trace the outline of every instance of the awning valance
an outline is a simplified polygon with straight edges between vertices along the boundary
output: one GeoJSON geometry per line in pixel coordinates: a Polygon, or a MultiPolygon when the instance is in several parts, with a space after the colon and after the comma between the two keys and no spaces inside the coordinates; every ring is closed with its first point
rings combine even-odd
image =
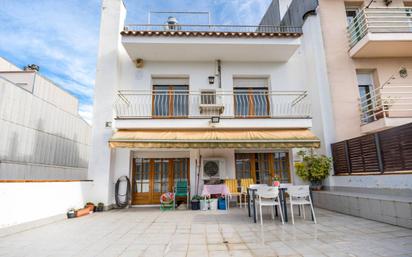
{"type": "Polygon", "coordinates": [[[180,130],[148,130],[120,130],[115,133],[109,141],[110,147],[115,148],[316,148],[320,147],[320,141],[309,129],[252,129],[254,130],[216,129],[180,130]]]}

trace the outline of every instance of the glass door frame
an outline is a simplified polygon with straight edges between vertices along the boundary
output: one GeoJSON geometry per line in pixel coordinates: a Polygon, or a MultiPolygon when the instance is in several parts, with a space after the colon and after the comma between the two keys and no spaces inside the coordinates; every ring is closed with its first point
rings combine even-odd
{"type": "Polygon", "coordinates": [[[167,181],[167,190],[164,192],[173,192],[175,184],[174,171],[174,166],[175,160],[187,160],[187,181],[189,189],[190,187],[190,158],[132,158],[131,167],[131,178],[132,186],[131,184],[132,194],[132,205],[147,204],[160,204],[160,197],[163,192],[155,192],[155,163],[158,159],[162,162],[166,160],[168,161],[167,166],[168,166],[167,181]],[[141,159],[143,164],[145,159],[149,164],[149,192],[136,192],[137,181],[135,176],[137,175],[137,159],[141,159]]]}

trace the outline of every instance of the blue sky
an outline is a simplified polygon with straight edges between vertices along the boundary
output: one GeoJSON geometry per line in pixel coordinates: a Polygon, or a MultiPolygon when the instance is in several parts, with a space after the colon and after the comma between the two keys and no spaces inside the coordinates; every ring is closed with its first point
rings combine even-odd
{"type": "MultiPolygon", "coordinates": [[[[20,67],[33,63],[38,64],[41,68],[40,73],[53,81],[78,98],[80,103],[79,112],[87,121],[91,122],[92,116],[93,93],[98,44],[101,0],[0,0],[0,55],[20,67]]],[[[149,11],[210,11],[213,24],[257,24],[272,0],[124,0],[127,10],[126,23],[147,23],[147,15],[149,11]]],[[[178,17],[181,22],[205,23],[207,18],[196,16],[178,17]]],[[[161,22],[165,17],[158,15],[153,17],[152,23],[161,22]]]]}

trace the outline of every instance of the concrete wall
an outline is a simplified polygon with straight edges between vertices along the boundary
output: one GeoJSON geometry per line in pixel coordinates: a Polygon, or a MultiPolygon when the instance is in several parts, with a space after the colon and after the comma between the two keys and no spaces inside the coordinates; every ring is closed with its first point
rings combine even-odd
{"type": "Polygon", "coordinates": [[[50,217],[65,214],[69,208],[81,208],[89,200],[88,197],[92,184],[91,182],[34,182],[32,183],[0,183],[0,205],[3,211],[0,212],[0,228],[7,227],[50,217]]]}
{"type": "Polygon", "coordinates": [[[76,113],[69,112],[27,91],[4,79],[0,79],[0,128],[1,132],[0,137],[0,179],[87,179],[87,166],[89,151],[90,126],[76,113]]]}

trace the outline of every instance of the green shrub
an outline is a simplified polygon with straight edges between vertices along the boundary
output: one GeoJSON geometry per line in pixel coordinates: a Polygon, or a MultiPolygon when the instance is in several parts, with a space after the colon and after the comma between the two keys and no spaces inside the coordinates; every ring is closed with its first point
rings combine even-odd
{"type": "Polygon", "coordinates": [[[303,161],[295,163],[296,174],[305,181],[316,182],[320,182],[324,180],[328,176],[332,166],[332,159],[323,155],[313,155],[299,154],[303,156],[303,161]]]}

